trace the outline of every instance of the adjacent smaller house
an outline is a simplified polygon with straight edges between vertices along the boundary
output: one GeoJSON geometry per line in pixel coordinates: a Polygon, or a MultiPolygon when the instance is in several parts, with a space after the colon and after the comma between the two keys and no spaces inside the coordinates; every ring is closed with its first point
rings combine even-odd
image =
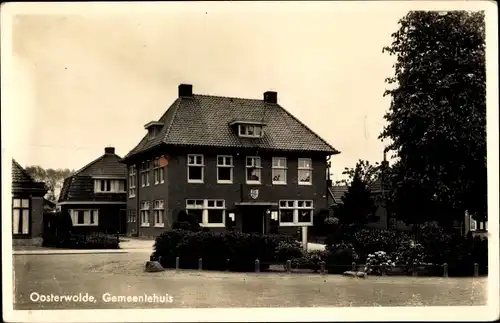
{"type": "MultiPolygon", "coordinates": [[[[407,230],[411,229],[401,221],[394,218],[390,218],[386,209],[384,195],[384,189],[380,178],[368,185],[373,197],[376,208],[375,215],[379,219],[375,222],[370,222],[365,225],[368,228],[386,229],[407,230]]],[[[334,185],[329,188],[329,207],[332,215],[335,216],[335,207],[343,203],[342,198],[348,191],[348,185],[334,185]]]]}
{"type": "Polygon", "coordinates": [[[12,160],[12,223],[13,245],[41,245],[42,241],[41,235],[43,230],[44,196],[47,191],[44,183],[37,182],[14,160],[12,160]]]}
{"type": "Polygon", "coordinates": [[[85,232],[126,233],[126,185],[127,169],[126,165],[120,163],[121,157],[115,154],[115,149],[112,147],[106,147],[103,155],[88,164],[64,180],[58,203],[58,208],[64,213],[68,212],[71,217],[74,230],[78,232],[85,232]]]}

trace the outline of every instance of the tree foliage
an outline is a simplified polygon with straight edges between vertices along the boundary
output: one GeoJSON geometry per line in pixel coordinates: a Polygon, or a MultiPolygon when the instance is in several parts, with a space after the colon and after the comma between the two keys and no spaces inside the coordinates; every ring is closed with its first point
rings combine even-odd
{"type": "Polygon", "coordinates": [[[67,169],[54,169],[50,168],[46,169],[42,167],[37,165],[27,166],[25,169],[32,178],[36,181],[40,182],[44,182],[46,187],[48,191],[46,195],[46,198],[51,201],[56,202],[59,196],[59,192],[62,187],[64,179],[72,175],[74,171],[67,169]]]}
{"type": "Polygon", "coordinates": [[[446,223],[456,220],[462,220],[466,209],[478,219],[486,219],[487,187],[486,156],[485,31],[484,12],[453,11],[444,13],[416,11],[409,13],[399,21],[400,29],[392,35],[393,41],[390,46],[384,47],[383,51],[395,56],[395,75],[385,80],[393,87],[384,93],[392,98],[389,111],[385,116],[387,123],[379,138],[391,140],[390,150],[394,151],[399,160],[387,173],[392,185],[391,206],[395,215],[407,223],[422,223],[428,220],[437,220],[446,223]]]}
{"type": "Polygon", "coordinates": [[[362,181],[366,184],[369,185],[375,182],[378,178],[380,176],[381,164],[378,163],[372,164],[368,161],[360,159],[354,168],[345,167],[342,175],[348,177],[336,182],[337,185],[350,185],[355,177],[356,171],[358,171],[362,181]]]}
{"type": "Polygon", "coordinates": [[[355,168],[352,180],[345,195],[341,197],[342,202],[335,211],[335,215],[342,224],[349,224],[362,225],[376,220],[374,214],[376,209],[372,195],[367,183],[363,177],[364,164],[358,163],[355,168]]]}

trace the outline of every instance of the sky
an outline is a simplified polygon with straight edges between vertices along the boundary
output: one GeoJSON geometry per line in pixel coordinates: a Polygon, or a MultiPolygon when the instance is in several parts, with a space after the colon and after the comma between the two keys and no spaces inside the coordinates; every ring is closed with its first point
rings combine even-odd
{"type": "Polygon", "coordinates": [[[386,122],[383,118],[390,105],[390,97],[382,97],[387,85],[383,80],[393,75],[393,58],[381,49],[391,43],[391,34],[398,30],[398,21],[409,11],[411,3],[395,5],[349,5],[340,2],[259,4],[237,3],[181,3],[164,4],[150,10],[134,10],[123,5],[122,10],[82,10],[68,14],[48,11],[44,13],[13,16],[11,77],[9,85],[15,90],[15,111],[12,115],[12,156],[23,165],[39,165],[43,167],[77,169],[103,154],[105,146],[114,146],[118,155],[124,156],[137,144],[145,133],[144,124],[159,118],[177,97],[177,88],[180,83],[193,84],[193,93],[260,99],[266,90],[277,91],[280,104],[342,153],[331,158],[333,180],[340,180],[344,167],[353,167],[358,159],[380,162],[383,156],[384,143],[377,138],[386,122]]]}

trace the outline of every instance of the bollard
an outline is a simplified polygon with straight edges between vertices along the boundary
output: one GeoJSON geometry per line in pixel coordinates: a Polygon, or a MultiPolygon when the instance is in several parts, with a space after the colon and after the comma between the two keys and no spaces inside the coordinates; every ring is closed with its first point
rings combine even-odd
{"type": "Polygon", "coordinates": [[[382,265],[381,268],[381,274],[382,276],[386,276],[386,267],[382,265]]]}
{"type": "Polygon", "coordinates": [[[175,266],[176,266],[176,270],[179,270],[180,266],[180,258],[178,257],[176,257],[176,261],[175,266]]]}
{"type": "Polygon", "coordinates": [[[257,258],[255,261],[255,271],[256,273],[260,272],[260,262],[257,258]]]}
{"type": "Polygon", "coordinates": [[[197,269],[202,270],[202,258],[199,258],[198,262],[198,266],[199,268],[197,269]]]}
{"type": "Polygon", "coordinates": [[[448,277],[448,264],[446,263],[444,263],[443,268],[443,277],[448,277]]]}
{"type": "Polygon", "coordinates": [[[357,267],[355,262],[352,262],[352,271],[355,272],[357,271],[357,267]]]}
{"type": "Polygon", "coordinates": [[[325,275],[326,274],[325,269],[326,265],[325,267],[326,263],[323,261],[321,261],[320,264],[320,270],[322,275],[325,275]]]}
{"type": "Polygon", "coordinates": [[[289,274],[291,271],[291,260],[287,260],[286,265],[286,269],[289,274]]]}
{"type": "Polygon", "coordinates": [[[229,270],[230,259],[228,259],[230,258],[226,259],[226,271],[230,271],[229,270]]]}
{"type": "Polygon", "coordinates": [[[416,268],[417,268],[416,264],[414,263],[412,266],[412,276],[417,276],[417,272],[416,268]]]}
{"type": "Polygon", "coordinates": [[[478,277],[479,275],[479,265],[478,263],[474,263],[474,277],[478,277]]]}

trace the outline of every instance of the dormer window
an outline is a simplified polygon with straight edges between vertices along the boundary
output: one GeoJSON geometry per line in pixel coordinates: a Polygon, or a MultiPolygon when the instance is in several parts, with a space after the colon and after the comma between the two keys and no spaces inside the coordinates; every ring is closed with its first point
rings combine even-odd
{"type": "Polygon", "coordinates": [[[242,137],[247,137],[258,138],[262,136],[262,126],[260,125],[250,125],[240,124],[239,127],[239,136],[242,137]]]}
{"type": "Polygon", "coordinates": [[[263,135],[263,128],[264,124],[260,122],[252,121],[234,121],[230,123],[230,125],[237,133],[239,137],[254,138],[261,138],[263,135]]]}
{"type": "Polygon", "coordinates": [[[160,132],[163,126],[163,124],[162,122],[152,121],[143,126],[147,129],[148,133],[148,140],[150,140],[156,137],[160,132]]]}

